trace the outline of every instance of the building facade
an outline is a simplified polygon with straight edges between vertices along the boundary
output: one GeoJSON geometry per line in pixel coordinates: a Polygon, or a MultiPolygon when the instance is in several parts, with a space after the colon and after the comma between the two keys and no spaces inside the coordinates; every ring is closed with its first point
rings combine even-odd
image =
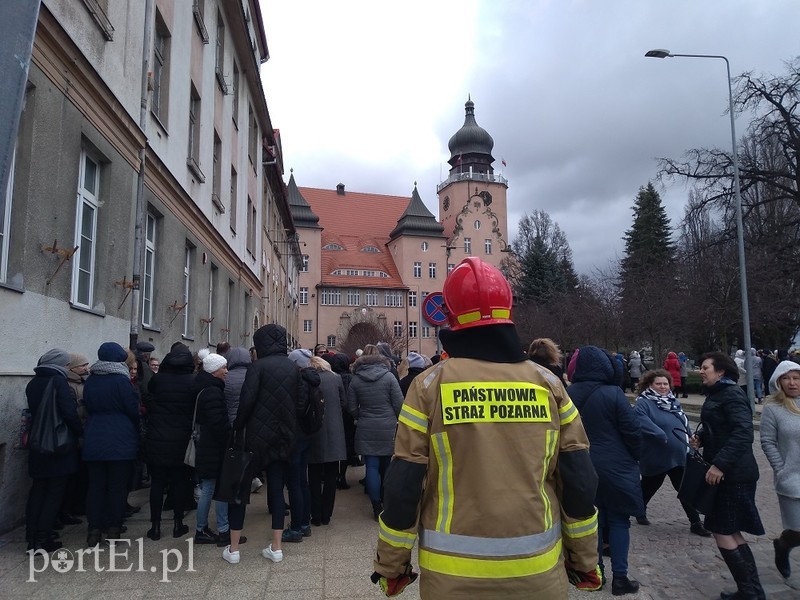
{"type": "Polygon", "coordinates": [[[154,356],[163,357],[178,340],[197,350],[224,340],[235,346],[250,346],[254,329],[268,321],[282,322],[296,336],[297,277],[300,262],[276,250],[293,246],[295,237],[283,182],[280,137],[271,122],[258,70],[269,53],[257,0],[42,0],[12,173],[0,210],[0,332],[14,350],[0,366],[0,481],[0,531],[22,521],[27,483],[25,451],[15,449],[20,412],[26,405],[24,390],[39,356],[48,348],[59,347],[94,357],[101,342],[147,340],[155,344],[154,356]]]}
{"type": "Polygon", "coordinates": [[[437,322],[441,316],[426,300],[429,295],[441,291],[445,277],[465,256],[477,256],[501,268],[508,257],[507,216],[507,180],[493,170],[493,138],[475,121],[474,104],[470,99],[466,104],[464,125],[449,140],[450,170],[447,179],[438,185],[439,214],[438,219],[427,209],[415,187],[410,197],[350,192],[340,183],[335,190],[298,187],[292,174],[288,187],[289,201],[300,241],[303,263],[299,281],[299,340],[302,347],[312,348],[318,343],[350,353],[367,343],[387,340],[400,357],[413,350],[430,356],[439,351],[437,322]]]}

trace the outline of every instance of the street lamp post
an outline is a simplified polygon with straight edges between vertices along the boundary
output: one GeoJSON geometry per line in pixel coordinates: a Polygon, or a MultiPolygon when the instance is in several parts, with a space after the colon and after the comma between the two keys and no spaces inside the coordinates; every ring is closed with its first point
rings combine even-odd
{"type": "Polygon", "coordinates": [[[663,49],[655,49],[647,52],[644,56],[655,58],[679,57],[719,59],[723,60],[726,66],[729,97],[729,109],[734,176],[734,185],[736,216],[738,259],[742,313],[743,337],[745,360],[747,392],[752,408],[754,407],[753,362],[751,352],[751,340],[744,243],[744,234],[738,160],[737,143],[735,129],[734,106],[729,61],[725,56],[719,55],[689,54],[675,54],[663,49]]]}

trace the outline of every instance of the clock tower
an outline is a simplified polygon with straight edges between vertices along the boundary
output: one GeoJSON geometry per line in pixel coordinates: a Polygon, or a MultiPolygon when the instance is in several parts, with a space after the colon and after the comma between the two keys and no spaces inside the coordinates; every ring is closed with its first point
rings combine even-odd
{"type": "Polygon", "coordinates": [[[494,142],[490,134],[478,125],[475,119],[474,103],[469,98],[465,105],[465,123],[450,139],[448,145],[451,156],[448,162],[451,166],[447,179],[438,185],[439,213],[447,240],[448,266],[457,264],[467,256],[476,256],[500,268],[501,262],[509,250],[507,228],[507,179],[494,172],[492,151],[494,142]]]}

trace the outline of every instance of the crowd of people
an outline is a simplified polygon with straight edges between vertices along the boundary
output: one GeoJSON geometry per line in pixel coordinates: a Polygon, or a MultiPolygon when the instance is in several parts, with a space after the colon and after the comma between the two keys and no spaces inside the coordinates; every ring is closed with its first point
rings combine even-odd
{"type": "MultiPolygon", "coordinates": [[[[704,480],[717,490],[712,508],[703,517],[690,502],[680,500],[692,534],[712,538],[738,587],[732,598],[765,598],[755,561],[744,534],[764,535],[755,496],[759,472],[753,451],[753,413],[742,384],[743,351],[733,357],[714,351],[701,356],[699,373],[706,396],[701,413],[702,428],[693,432],[678,397],[687,395],[688,360],[683,353],[668,352],[661,368],[646,364],[638,351],[625,356],[590,345],[576,349],[567,360],[553,339],[535,339],[523,353],[512,322],[495,307],[476,328],[456,320],[442,339],[446,352],[431,358],[413,351],[401,360],[386,341],[368,345],[352,357],[320,345],[312,349],[288,349],[285,328],[271,323],[255,331],[251,349],[224,344],[195,353],[181,341],[160,360],[153,356],[154,346],[142,341],[133,353],[112,340],[99,345],[96,359],[54,348],[42,354],[25,394],[35,420],[43,403],[52,401],[67,430],[67,446],[56,454],[31,447],[28,465],[32,481],[26,509],[27,549],[53,551],[62,546],[56,530],[86,515],[89,548],[125,533],[125,519],[137,509],[126,502],[130,491],[149,485],[150,540],[160,540],[163,512],[172,511],[172,537],[183,538],[192,529],[186,515],[196,508],[194,543],[221,546],[224,561],[240,563],[246,505],[264,480],[271,519],[270,543],[260,554],[274,563],[284,560],[283,543],[300,543],[334,518],[337,490],[348,489],[347,467],[365,464],[364,491],[381,532],[374,581],[386,589],[400,589],[417,578],[408,562],[400,570],[392,556],[405,557],[417,535],[410,532],[426,530],[423,571],[430,578],[425,590],[451,590],[456,561],[440,573],[434,545],[448,551],[451,521],[470,534],[460,536],[454,549],[469,546],[473,534],[493,548],[486,534],[494,526],[510,535],[521,524],[502,520],[509,507],[528,515],[533,504],[548,512],[554,500],[561,501],[562,535],[570,582],[584,590],[600,589],[606,580],[604,557],[610,557],[613,595],[636,593],[640,584],[628,572],[631,517],[648,526],[647,506],[666,478],[679,490],[690,449],[699,449],[710,466],[704,480]],[[532,385],[534,402],[555,402],[555,428],[565,440],[550,432],[542,439],[548,455],[530,457],[533,467],[544,470],[540,495],[534,504],[505,496],[500,505],[490,474],[497,466],[487,449],[504,447],[522,456],[543,419],[519,413],[510,421],[525,424],[527,433],[519,438],[479,424],[504,421],[458,404],[460,380],[475,388],[508,380],[512,389],[532,385]],[[238,445],[253,454],[234,502],[218,499],[217,484],[226,450],[238,445]],[[452,498],[478,497],[490,493],[499,511],[472,515],[452,498]],[[476,488],[457,462],[458,456],[466,458],[471,471],[487,470],[476,488]],[[562,496],[570,485],[594,501],[586,506],[562,496]],[[325,406],[320,422],[312,426],[305,416],[315,402],[325,406]],[[548,461],[559,455],[558,484],[548,461]],[[186,459],[190,439],[194,439],[194,459],[186,459]],[[626,394],[628,386],[634,391],[634,406],[626,394]],[[430,387],[435,376],[444,383],[430,387]]],[[[761,351],[752,355],[769,395],[754,390],[766,402],[761,419],[761,446],[772,468],[784,530],[774,542],[775,564],[782,576],[790,577],[789,551],[800,545],[800,364],[761,351]]],[[[538,536],[550,536],[549,512],[528,523],[542,531],[504,542],[524,546],[538,536]]],[[[483,277],[501,277],[477,261],[468,265],[483,277]]],[[[551,591],[562,588],[557,576],[546,584],[551,591]]],[[[449,310],[458,313],[451,293],[449,310]]],[[[506,556],[498,541],[498,560],[506,556]]]]}

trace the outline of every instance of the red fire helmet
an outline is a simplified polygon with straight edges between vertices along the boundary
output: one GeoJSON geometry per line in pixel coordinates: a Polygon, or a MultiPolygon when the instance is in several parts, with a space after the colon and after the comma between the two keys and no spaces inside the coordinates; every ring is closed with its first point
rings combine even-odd
{"type": "Polygon", "coordinates": [[[451,330],[457,330],[478,326],[507,323],[513,323],[510,317],[513,298],[510,285],[501,272],[494,266],[476,257],[467,257],[459,263],[447,277],[443,286],[442,294],[451,330]]]}

